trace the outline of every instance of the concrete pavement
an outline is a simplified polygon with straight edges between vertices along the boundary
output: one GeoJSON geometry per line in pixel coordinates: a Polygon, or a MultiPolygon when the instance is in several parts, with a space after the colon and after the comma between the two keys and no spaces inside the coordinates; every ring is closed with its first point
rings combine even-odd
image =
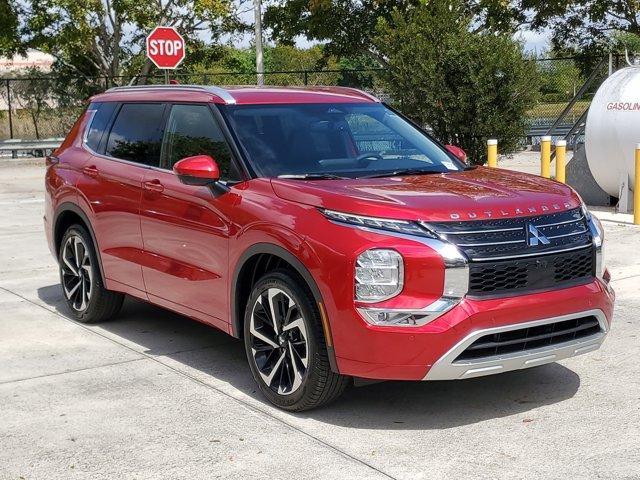
{"type": "Polygon", "coordinates": [[[0,479],[113,478],[314,478],[392,478],[413,479],[460,478],[640,479],[640,344],[638,336],[640,301],[640,229],[622,222],[605,220],[608,243],[608,259],[618,297],[613,329],[601,351],[526,371],[458,382],[387,382],[350,390],[337,402],[322,409],[301,414],[284,413],[265,403],[253,384],[241,343],[218,331],[142,302],[128,299],[118,320],[96,326],[85,326],[70,320],[64,307],[56,266],[47,248],[42,225],[43,166],[0,163],[0,310],[0,468],[0,479]]]}

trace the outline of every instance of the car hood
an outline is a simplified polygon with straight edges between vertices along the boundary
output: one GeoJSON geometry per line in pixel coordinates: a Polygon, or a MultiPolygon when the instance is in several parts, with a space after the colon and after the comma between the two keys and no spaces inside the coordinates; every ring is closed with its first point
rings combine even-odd
{"type": "Polygon", "coordinates": [[[272,179],[272,185],[277,196],[287,200],[321,208],[369,216],[410,220],[437,221],[493,219],[552,213],[578,207],[582,204],[579,197],[569,186],[537,176],[507,170],[479,167],[471,170],[441,174],[379,178],[375,179],[324,180],[312,180],[272,179]]]}

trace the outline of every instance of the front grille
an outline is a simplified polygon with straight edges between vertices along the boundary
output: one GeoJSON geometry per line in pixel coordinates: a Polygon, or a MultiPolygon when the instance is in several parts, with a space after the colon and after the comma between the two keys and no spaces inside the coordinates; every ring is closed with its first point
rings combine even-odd
{"type": "Polygon", "coordinates": [[[538,257],[526,257],[519,259],[490,262],[472,262],[469,266],[469,294],[477,296],[553,288],[586,281],[592,278],[594,265],[593,250],[590,246],[581,250],[555,254],[550,254],[538,257]]]}
{"type": "Polygon", "coordinates": [[[596,316],[586,316],[568,320],[531,327],[490,334],[483,336],[474,342],[457,357],[455,361],[459,361],[498,356],[518,352],[524,352],[534,349],[558,344],[591,336],[602,331],[596,316]]]}
{"type": "Polygon", "coordinates": [[[574,249],[591,244],[592,240],[590,231],[580,208],[551,214],[504,219],[473,221],[429,223],[425,225],[449,241],[457,245],[467,256],[471,261],[485,261],[502,259],[525,255],[540,254],[562,250],[574,249]],[[529,225],[533,225],[550,243],[546,244],[539,243],[535,246],[530,246],[531,235],[528,229],[529,225]]]}
{"type": "Polygon", "coordinates": [[[430,223],[423,224],[457,247],[469,258],[469,295],[476,296],[498,295],[562,287],[590,281],[595,273],[595,257],[591,233],[581,209],[577,208],[568,211],[525,217],[471,221],[430,223]]]}

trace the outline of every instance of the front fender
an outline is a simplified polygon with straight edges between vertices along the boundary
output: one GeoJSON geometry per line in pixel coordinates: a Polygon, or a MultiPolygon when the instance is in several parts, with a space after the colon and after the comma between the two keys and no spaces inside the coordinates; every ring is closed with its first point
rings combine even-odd
{"type": "Polygon", "coordinates": [[[291,264],[307,283],[310,287],[316,302],[322,302],[322,296],[312,272],[319,264],[319,260],[302,236],[287,228],[268,223],[254,223],[250,228],[243,229],[235,239],[229,253],[229,263],[232,274],[230,284],[230,304],[231,308],[230,315],[233,335],[238,338],[241,334],[242,312],[238,311],[236,296],[239,277],[243,267],[254,255],[265,254],[274,255],[281,258],[291,264]]]}

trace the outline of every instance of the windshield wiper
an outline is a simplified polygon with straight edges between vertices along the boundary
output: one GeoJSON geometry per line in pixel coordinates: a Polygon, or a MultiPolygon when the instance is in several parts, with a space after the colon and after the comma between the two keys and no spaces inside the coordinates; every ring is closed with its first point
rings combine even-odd
{"type": "Polygon", "coordinates": [[[381,172],[369,175],[357,177],[358,178],[376,178],[396,176],[413,175],[422,175],[444,173],[436,170],[412,169],[399,169],[393,171],[381,172]]]}
{"type": "Polygon", "coordinates": [[[314,180],[337,179],[348,179],[348,177],[340,176],[332,174],[314,173],[310,173],[306,174],[291,174],[279,175],[278,178],[283,179],[289,179],[310,180],[314,180]]]}

